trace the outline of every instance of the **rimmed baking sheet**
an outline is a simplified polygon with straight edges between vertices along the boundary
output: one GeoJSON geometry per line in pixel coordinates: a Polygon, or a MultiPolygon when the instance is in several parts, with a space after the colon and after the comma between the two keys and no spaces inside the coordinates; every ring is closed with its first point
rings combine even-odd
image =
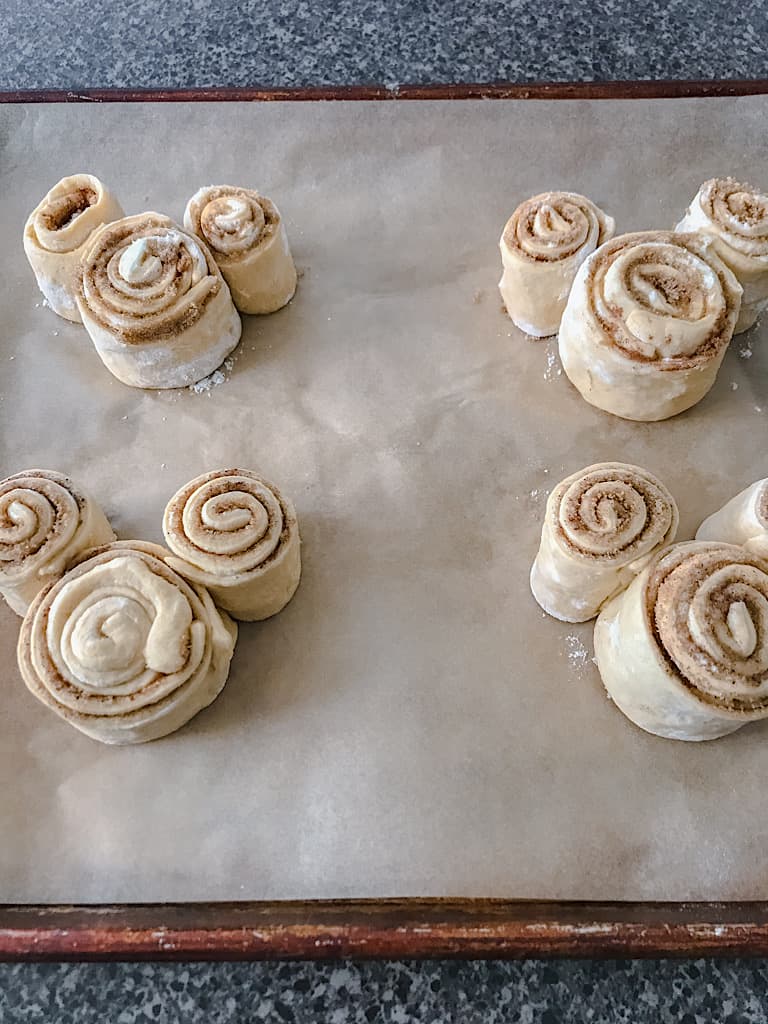
{"type": "Polygon", "coordinates": [[[163,505],[179,484],[205,469],[238,464],[260,469],[295,499],[302,527],[304,578],[294,602],[274,621],[243,627],[229,683],[219,700],[174,737],[138,749],[104,749],[61,723],[28,695],[14,667],[16,617],[0,610],[0,649],[6,668],[0,717],[0,901],[83,902],[413,896],[487,896],[546,899],[721,900],[764,898],[768,749],[763,725],[713,743],[687,746],[645,736],[625,721],[604,695],[591,659],[591,629],[546,620],[528,595],[527,580],[547,491],[561,476],[592,461],[616,458],[643,464],[666,480],[681,505],[683,537],[726,498],[766,471],[766,329],[736,338],[711,396],[682,418],[648,426],[622,422],[588,407],[559,373],[554,343],[525,340],[500,312],[497,238],[519,199],[552,186],[584,191],[617,218],[619,231],[672,225],[706,176],[728,173],[760,181],[766,162],[766,97],[707,100],[309,104],[6,106],[0,110],[2,333],[0,340],[0,472],[38,465],[63,470],[84,483],[109,509],[120,536],[159,540],[163,505]],[[255,186],[279,202],[302,276],[295,301],[274,317],[248,320],[234,364],[208,390],[152,394],[124,388],[103,369],[84,331],[43,308],[19,242],[26,213],[58,176],[91,170],[114,188],[129,213],[152,207],[180,218],[186,198],[202,183],[227,181],[255,186]]]}

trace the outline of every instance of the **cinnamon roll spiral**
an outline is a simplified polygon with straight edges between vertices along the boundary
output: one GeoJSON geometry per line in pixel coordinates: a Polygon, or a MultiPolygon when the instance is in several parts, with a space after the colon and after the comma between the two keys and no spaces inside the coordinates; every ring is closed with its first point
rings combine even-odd
{"type": "Polygon", "coordinates": [[[556,486],[548,498],[539,549],[531,571],[530,584],[535,599],[548,614],[566,622],[582,622],[594,617],[605,602],[634,578],[658,549],[672,542],[676,534],[679,518],[676,502],[663,484],[649,472],[636,466],[620,463],[602,463],[587,467],[568,477],[556,486]]]}
{"type": "Polygon", "coordinates": [[[741,333],[753,325],[759,315],[768,305],[768,193],[729,178],[713,178],[702,184],[683,218],[677,226],[676,231],[699,231],[713,239],[715,248],[721,258],[733,272],[743,289],[743,298],[734,333],[741,333]]]}
{"type": "Polygon", "coordinates": [[[36,277],[38,286],[55,313],[70,321],[82,322],[76,300],[78,271],[81,258],[93,234],[98,228],[123,216],[123,211],[118,201],[96,176],[88,174],[76,174],[62,179],[51,189],[29,216],[25,225],[23,237],[24,250],[36,277]]]}
{"type": "Polygon", "coordinates": [[[600,247],[580,268],[569,297],[559,332],[559,352],[566,375],[589,403],[626,419],[652,421],[674,416],[698,402],[712,386],[734,328],[740,304],[741,288],[731,271],[716,254],[710,241],[697,235],[662,232],[642,232],[620,236],[600,247]]]}
{"type": "Polygon", "coordinates": [[[223,185],[203,187],[188,201],[184,216],[184,226],[208,245],[230,288],[235,305],[242,313],[263,314],[274,312],[288,303],[295,293],[297,276],[290,250],[284,223],[277,208],[272,201],[252,190],[234,186],[223,185]]]}
{"type": "Polygon", "coordinates": [[[30,603],[43,588],[63,574],[69,564],[88,548],[115,540],[109,523],[97,503],[67,477],[57,472],[42,470],[27,470],[0,481],[0,592],[13,610],[20,615],[24,615],[30,603]]]}
{"type": "Polygon", "coordinates": [[[230,469],[207,473],[189,482],[172,497],[165,510],[163,528],[167,543],[176,557],[170,557],[169,562],[180,574],[207,587],[219,605],[237,618],[250,621],[264,619],[277,613],[289,602],[298,585],[301,571],[299,529],[293,505],[278,489],[250,471],[230,469]]]}
{"type": "Polygon", "coordinates": [[[696,541],[676,545],[658,555],[627,589],[602,610],[595,626],[594,642],[598,668],[609,695],[626,716],[646,731],[671,739],[704,740],[726,735],[751,721],[768,716],[768,562],[740,546],[696,541]]]}
{"type": "Polygon", "coordinates": [[[35,598],[23,622],[18,645],[19,666],[26,685],[39,700],[80,731],[103,744],[133,744],[153,740],[172,733],[214,700],[225,684],[238,630],[226,614],[219,612],[205,589],[185,581],[167,565],[165,549],[157,545],[127,540],[90,551],[82,561],[35,598]]]}
{"type": "Polygon", "coordinates": [[[503,274],[499,286],[509,317],[523,332],[538,337],[553,335],[557,332],[573,280],[580,265],[598,246],[613,236],[615,221],[584,196],[569,192],[548,192],[530,198],[519,205],[506,224],[500,240],[503,274]]]}
{"type": "Polygon", "coordinates": [[[192,384],[215,370],[238,343],[242,326],[227,286],[206,246],[162,215],[150,212],[125,218],[103,228],[93,238],[83,259],[78,302],[82,318],[103,362],[116,377],[130,386],[148,388],[174,388],[192,384]]]}

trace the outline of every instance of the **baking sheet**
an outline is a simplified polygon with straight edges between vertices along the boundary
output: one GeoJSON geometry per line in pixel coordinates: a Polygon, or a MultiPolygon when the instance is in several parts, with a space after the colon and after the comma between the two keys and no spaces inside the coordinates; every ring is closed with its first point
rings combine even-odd
{"type": "Polygon", "coordinates": [[[120,536],[161,540],[161,511],[175,488],[204,470],[235,464],[259,469],[295,499],[304,542],[302,584],[290,607],[270,622],[243,626],[228,686],[214,705],[173,737],[135,749],[106,749],[65,725],[28,695],[15,668],[16,617],[0,608],[0,900],[80,902],[454,895],[583,899],[725,899],[768,898],[768,722],[710,744],[679,744],[644,735],[607,700],[591,659],[591,626],[568,626],[542,616],[526,585],[547,492],[564,475],[595,460],[639,462],[666,480],[682,507],[681,538],[689,537],[703,516],[766,470],[768,328],[736,338],[711,395],[691,412],[661,424],[626,423],[586,405],[558,371],[555,343],[524,339],[500,310],[498,235],[515,205],[529,194],[556,187],[583,191],[617,218],[619,231],[673,225],[703,179],[719,173],[765,180],[768,97],[679,101],[319,103],[4,106],[0,110],[0,313],[0,475],[37,465],[66,472],[87,486],[107,509],[120,536]],[[202,184],[222,181],[256,187],[278,201],[302,277],[292,305],[269,318],[248,318],[234,363],[207,392],[140,392],[123,386],[103,368],[84,331],[44,309],[20,245],[25,215],[59,176],[81,170],[95,172],[114,189],[129,214],[152,207],[180,219],[186,198],[202,184]]]}

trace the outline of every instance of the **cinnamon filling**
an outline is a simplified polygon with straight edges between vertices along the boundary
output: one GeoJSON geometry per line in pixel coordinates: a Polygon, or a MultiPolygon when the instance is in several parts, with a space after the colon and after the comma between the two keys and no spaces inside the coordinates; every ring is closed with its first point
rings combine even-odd
{"type": "Polygon", "coordinates": [[[661,494],[655,493],[651,482],[628,476],[615,475],[610,481],[585,477],[577,491],[564,495],[555,511],[555,527],[559,541],[569,552],[582,558],[609,564],[613,562],[625,563],[633,560],[639,552],[661,542],[668,531],[672,521],[672,505],[661,494]],[[574,541],[565,528],[588,543],[592,527],[584,521],[581,509],[584,492],[597,486],[600,492],[593,497],[591,508],[594,520],[599,521],[598,506],[605,502],[610,502],[610,511],[615,521],[610,532],[616,539],[615,545],[609,549],[592,551],[574,541]],[[631,527],[637,513],[628,502],[627,496],[614,486],[620,482],[631,488],[646,507],[645,523],[635,533],[631,533],[631,527]]]}
{"type": "Polygon", "coordinates": [[[91,188],[85,187],[52,201],[46,208],[42,215],[43,224],[50,232],[64,229],[86,210],[96,204],[98,197],[96,191],[91,188]]]}
{"type": "MultiPolygon", "coordinates": [[[[732,563],[727,556],[713,551],[675,557],[673,553],[661,554],[646,584],[644,613],[659,653],[671,678],[686,688],[692,696],[703,703],[733,712],[752,712],[766,706],[766,699],[759,696],[752,698],[729,693],[727,688],[733,684],[719,662],[701,648],[684,623],[692,597],[713,574],[728,568],[737,572],[740,565],[762,569],[759,562],[741,554],[738,561],[732,563]],[[694,658],[697,671],[714,682],[723,674],[720,692],[713,692],[699,685],[694,674],[689,675],[680,666],[665,642],[666,636],[672,646],[678,645],[678,655],[685,649],[685,658],[694,658]],[[662,598],[661,593],[670,578],[680,574],[684,565],[686,569],[686,578],[681,588],[680,582],[662,598]]],[[[717,622],[728,621],[729,610],[733,608],[733,599],[725,587],[722,592],[713,594],[711,606],[705,612],[706,625],[714,634],[717,622]]],[[[755,630],[754,647],[760,649],[764,647],[766,639],[757,609],[751,609],[748,599],[746,603],[755,630]]],[[[761,684],[763,676],[753,677],[756,685],[761,684]]]]}
{"type": "MultiPolygon", "coordinates": [[[[607,316],[598,308],[597,299],[602,293],[603,278],[614,259],[626,248],[647,243],[662,242],[704,258],[690,235],[671,236],[660,232],[655,238],[643,233],[623,237],[609,244],[601,259],[593,261],[588,271],[586,283],[590,311],[604,332],[628,360],[645,363],[652,362],[660,372],[677,372],[705,364],[720,352],[730,340],[730,323],[733,312],[733,300],[726,280],[718,267],[706,261],[719,280],[724,300],[723,307],[715,321],[710,336],[690,355],[669,356],[663,359],[647,355],[639,350],[635,336],[625,327],[622,308],[603,299],[602,304],[607,316]]],[[[668,273],[656,269],[651,272],[642,270],[643,265],[658,264],[660,256],[656,253],[639,253],[631,269],[643,274],[648,285],[656,288],[660,299],[668,304],[675,317],[691,319],[702,299],[702,294],[688,268],[682,263],[672,262],[668,273]]],[[[634,288],[630,280],[625,280],[626,291],[643,306],[657,312],[647,299],[634,288]]]]}
{"type": "Polygon", "coordinates": [[[191,254],[170,235],[178,234],[178,229],[166,218],[147,218],[142,228],[120,224],[102,234],[98,252],[92,253],[88,264],[81,272],[80,293],[86,302],[90,316],[106,330],[119,337],[125,344],[141,344],[175,337],[182,334],[200,320],[208,304],[220,291],[221,282],[215,271],[210,257],[206,256],[207,272],[205,287],[199,289],[195,301],[190,301],[174,287],[174,283],[184,278],[193,263],[191,254]],[[128,303],[123,295],[116,296],[110,278],[109,263],[116,250],[120,249],[127,238],[138,239],[143,237],[150,237],[152,254],[162,260],[168,279],[168,303],[165,310],[142,312],[140,298],[128,303]],[[108,319],[112,308],[121,308],[123,322],[119,326],[108,319]],[[168,273],[174,263],[175,273],[168,273]],[[124,322],[130,317],[130,325],[124,322]]]}

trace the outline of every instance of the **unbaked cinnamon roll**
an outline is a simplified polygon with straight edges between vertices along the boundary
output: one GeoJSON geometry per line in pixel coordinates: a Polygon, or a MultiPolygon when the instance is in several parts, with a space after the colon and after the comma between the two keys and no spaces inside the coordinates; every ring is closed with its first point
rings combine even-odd
{"type": "Polygon", "coordinates": [[[503,274],[499,286],[508,314],[518,328],[530,335],[541,337],[557,333],[570,289],[579,266],[600,245],[613,236],[615,221],[584,196],[569,192],[548,192],[533,197],[520,204],[507,222],[500,240],[503,274]]]}
{"type": "Polygon", "coordinates": [[[713,237],[716,250],[722,259],[733,272],[743,289],[742,302],[734,333],[741,333],[753,325],[759,315],[768,305],[768,194],[731,178],[713,178],[702,184],[683,218],[677,226],[676,231],[699,231],[713,237]]]}
{"type": "Polygon", "coordinates": [[[738,316],[742,289],[733,274],[715,252],[711,241],[698,235],[663,232],[642,232],[620,236],[604,244],[581,266],[571,290],[559,332],[559,352],[566,375],[589,403],[623,418],[644,421],[663,420],[695,405],[712,388],[738,316]]]}
{"type": "Polygon", "coordinates": [[[676,545],[660,553],[623,593],[612,600],[599,615],[594,632],[595,655],[600,674],[610,697],[629,719],[648,732],[671,739],[706,740],[729,734],[747,723],[768,716],[768,562],[739,546],[695,541],[676,545]]]}
{"type": "Polygon", "coordinates": [[[284,223],[277,208],[271,200],[251,190],[235,186],[222,185],[203,187],[188,201],[184,216],[184,226],[208,245],[230,288],[235,305],[242,313],[263,314],[274,312],[288,303],[295,293],[297,276],[290,250],[284,223]]]}
{"type": "Polygon", "coordinates": [[[675,500],[661,481],[641,467],[620,463],[602,463],[587,467],[568,477],[555,487],[548,498],[539,549],[531,571],[530,584],[535,599],[548,614],[566,622],[582,622],[594,617],[609,598],[628,584],[642,569],[657,550],[673,541],[677,531],[679,516],[675,500]]]}
{"type": "Polygon", "coordinates": [[[146,388],[175,388],[193,384],[215,370],[238,343],[242,326],[227,286],[206,246],[162,215],[150,212],[125,218],[103,228],[93,238],[83,258],[78,304],[84,323],[104,364],[118,379],[131,386],[146,388]]]}
{"type": "Polygon", "coordinates": [[[76,174],[62,179],[51,189],[30,215],[26,222],[23,237],[24,249],[40,289],[51,308],[63,318],[76,322],[82,321],[76,299],[78,283],[77,278],[80,261],[91,237],[98,228],[123,216],[123,211],[118,201],[96,176],[88,174],[76,174]]]}
{"type": "Polygon", "coordinates": [[[233,469],[207,473],[189,482],[176,493],[166,507],[163,524],[166,541],[175,556],[168,561],[180,574],[207,587],[219,605],[238,619],[251,621],[264,619],[277,613],[289,602],[298,585],[301,571],[299,529],[293,505],[278,489],[252,472],[233,469]]]}
{"type": "Polygon", "coordinates": [[[112,528],[97,503],[67,477],[57,472],[42,470],[27,470],[0,481],[0,593],[17,614],[24,615],[30,603],[41,590],[64,573],[68,565],[88,548],[115,540],[112,528]]]}
{"type": "Polygon", "coordinates": [[[696,540],[715,541],[744,545],[768,558],[768,478],[754,483],[734,497],[722,508],[704,520],[696,533],[696,540]]]}
{"type": "Polygon", "coordinates": [[[217,697],[226,681],[237,634],[236,624],[216,608],[206,590],[184,580],[167,565],[165,549],[157,545],[127,540],[95,549],[34,600],[23,622],[18,644],[18,662],[26,685],[35,696],[59,716],[93,739],[110,744],[136,744],[156,739],[174,732],[217,697]]]}

